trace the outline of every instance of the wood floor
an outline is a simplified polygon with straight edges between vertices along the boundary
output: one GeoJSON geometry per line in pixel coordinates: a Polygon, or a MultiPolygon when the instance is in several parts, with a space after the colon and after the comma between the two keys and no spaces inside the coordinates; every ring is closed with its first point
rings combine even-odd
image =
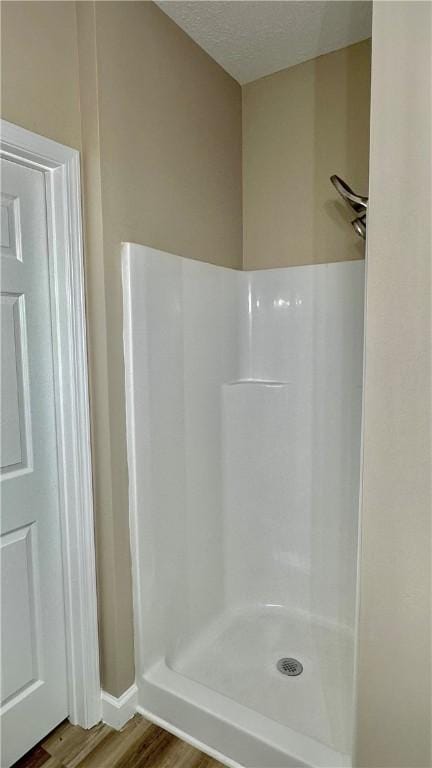
{"type": "Polygon", "coordinates": [[[124,727],[122,731],[116,731],[102,723],[87,731],[66,721],[53,731],[49,736],[14,765],[13,768],[77,768],[222,768],[220,763],[147,721],[139,715],[135,715],[124,727]]]}

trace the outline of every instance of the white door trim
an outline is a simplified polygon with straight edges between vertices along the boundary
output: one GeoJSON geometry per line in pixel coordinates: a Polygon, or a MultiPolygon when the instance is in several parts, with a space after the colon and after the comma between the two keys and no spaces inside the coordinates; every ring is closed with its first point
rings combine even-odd
{"type": "Polygon", "coordinates": [[[0,157],[44,172],[46,183],[48,242],[55,389],[63,564],[69,701],[69,716],[72,723],[88,728],[98,722],[101,716],[101,691],[100,686],[92,481],[85,306],[82,236],[79,152],[5,121],[0,120],[0,157]]]}

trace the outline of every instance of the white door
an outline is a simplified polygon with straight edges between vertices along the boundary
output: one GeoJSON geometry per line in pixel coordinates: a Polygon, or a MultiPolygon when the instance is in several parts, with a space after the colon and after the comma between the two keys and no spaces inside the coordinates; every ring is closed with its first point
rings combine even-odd
{"type": "Polygon", "coordinates": [[[2,747],[1,768],[8,767],[68,715],[64,608],[60,527],[52,346],[44,173],[1,159],[2,182],[1,195],[1,537],[1,715],[2,747]]]}

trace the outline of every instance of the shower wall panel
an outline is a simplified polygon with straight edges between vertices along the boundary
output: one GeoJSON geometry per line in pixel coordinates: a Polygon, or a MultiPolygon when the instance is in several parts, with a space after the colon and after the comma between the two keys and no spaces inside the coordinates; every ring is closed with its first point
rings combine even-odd
{"type": "Polygon", "coordinates": [[[159,653],[172,654],[224,606],[222,519],[221,396],[222,383],[238,378],[238,296],[240,273],[138,246],[126,246],[124,259],[126,300],[129,308],[125,337],[132,367],[128,382],[134,411],[128,414],[128,439],[129,471],[136,483],[131,493],[139,510],[140,556],[142,563],[138,612],[142,616],[146,666],[151,665],[159,653]]]}
{"type": "MultiPolygon", "coordinates": [[[[278,382],[288,398],[283,412],[278,404],[276,388],[268,391],[274,395],[274,432],[271,444],[264,438],[262,450],[252,454],[248,472],[236,470],[236,462],[243,467],[245,456],[230,457],[230,477],[237,483],[245,482],[244,493],[263,462],[267,462],[265,476],[274,502],[261,506],[259,494],[250,497],[247,506],[250,521],[265,521],[278,547],[268,550],[267,559],[273,559],[274,578],[281,588],[268,595],[268,601],[307,611],[324,619],[352,627],[354,621],[360,445],[363,321],[364,263],[354,262],[267,270],[244,273],[248,286],[248,331],[242,334],[243,343],[248,345],[248,374],[253,380],[278,382]]],[[[260,408],[251,400],[249,409],[251,425],[256,421],[260,408]]],[[[231,506],[224,514],[230,520],[238,514],[235,506],[231,506]]],[[[244,441],[243,451],[247,456],[248,446],[244,441]]],[[[269,429],[272,421],[269,415],[266,421],[269,429]]],[[[238,439],[245,439],[245,428],[238,439]]]]}
{"type": "Polygon", "coordinates": [[[295,405],[292,396],[292,385],[268,381],[241,380],[222,386],[223,414],[223,483],[224,495],[222,511],[224,542],[224,575],[226,605],[231,610],[246,610],[250,607],[284,605],[295,606],[294,597],[302,605],[292,579],[287,577],[289,569],[286,559],[290,555],[296,558],[295,530],[303,527],[302,519],[294,520],[288,505],[296,479],[295,405]],[[291,544],[289,553],[286,547],[287,535],[291,544]]]}

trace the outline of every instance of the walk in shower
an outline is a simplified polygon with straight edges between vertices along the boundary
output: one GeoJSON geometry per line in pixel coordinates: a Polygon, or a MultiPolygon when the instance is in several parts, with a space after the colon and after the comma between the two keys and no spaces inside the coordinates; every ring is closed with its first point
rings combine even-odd
{"type": "Polygon", "coordinates": [[[147,716],[233,766],[279,768],[306,766],[334,768],[351,765],[360,459],[364,261],[252,271],[236,271],[129,244],[123,250],[126,385],[138,705],[147,716]]]}

